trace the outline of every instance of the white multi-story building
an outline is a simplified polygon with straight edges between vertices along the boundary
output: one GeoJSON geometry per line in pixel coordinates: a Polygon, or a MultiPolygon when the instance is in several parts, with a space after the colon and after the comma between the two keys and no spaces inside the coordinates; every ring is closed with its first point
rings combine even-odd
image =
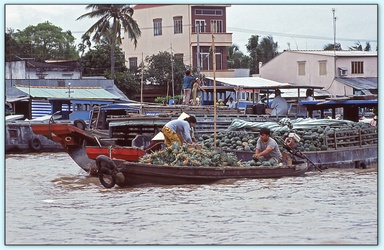
{"type": "Polygon", "coordinates": [[[326,91],[333,95],[350,95],[373,94],[377,94],[378,57],[376,51],[322,51],[318,50],[314,51],[295,51],[287,50],[274,58],[260,68],[260,77],[280,82],[294,83],[301,85],[323,86],[326,91]]]}
{"type": "Polygon", "coordinates": [[[215,58],[216,76],[221,77],[232,77],[235,71],[227,69],[227,47],[232,45],[232,34],[226,32],[226,8],[231,6],[229,5],[154,5],[135,5],[133,18],[136,20],[142,33],[135,48],[133,42],[126,34],[122,44],[122,49],[125,54],[128,68],[139,65],[148,56],[154,55],[166,51],[171,53],[176,57],[181,57],[186,65],[207,76],[213,76],[213,69],[212,46],[214,43],[215,49],[215,58]]]}

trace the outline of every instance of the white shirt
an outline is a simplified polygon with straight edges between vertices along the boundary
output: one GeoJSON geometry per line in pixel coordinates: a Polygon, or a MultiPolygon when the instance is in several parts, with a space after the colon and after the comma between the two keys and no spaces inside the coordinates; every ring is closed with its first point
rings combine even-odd
{"type": "Polygon", "coordinates": [[[288,112],[288,104],[285,99],[280,96],[276,96],[273,101],[271,105],[272,110],[273,109],[271,113],[272,116],[286,116],[288,112]]]}
{"type": "Polygon", "coordinates": [[[307,96],[305,100],[308,101],[314,101],[315,100],[314,97],[310,96],[308,96],[308,98],[307,96]]]}

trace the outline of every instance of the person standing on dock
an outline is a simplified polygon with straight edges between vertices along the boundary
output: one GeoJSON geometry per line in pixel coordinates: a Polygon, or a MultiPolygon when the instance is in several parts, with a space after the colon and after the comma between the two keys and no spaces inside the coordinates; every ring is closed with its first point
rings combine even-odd
{"type": "Polygon", "coordinates": [[[194,75],[193,77],[190,70],[187,70],[183,79],[183,83],[184,99],[184,104],[188,105],[190,104],[190,100],[192,85],[195,80],[195,79],[194,75]]]}
{"type": "Polygon", "coordinates": [[[200,86],[200,82],[199,78],[196,78],[193,84],[192,93],[192,103],[195,107],[198,104],[197,99],[197,91],[200,90],[206,92],[205,89],[204,89],[200,86]]]}
{"type": "Polygon", "coordinates": [[[195,117],[191,115],[183,120],[173,120],[164,125],[161,132],[164,134],[164,140],[166,147],[172,146],[171,145],[175,142],[177,142],[180,146],[185,142],[193,145],[195,144],[192,139],[191,133],[191,129],[194,127],[197,122],[196,118],[195,117]],[[179,133],[180,137],[178,135],[179,133]]]}

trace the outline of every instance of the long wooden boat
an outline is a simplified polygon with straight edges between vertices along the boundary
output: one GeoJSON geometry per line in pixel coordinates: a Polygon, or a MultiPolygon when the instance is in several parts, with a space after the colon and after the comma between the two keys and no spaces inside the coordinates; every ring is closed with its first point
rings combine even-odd
{"type": "Polygon", "coordinates": [[[140,157],[144,156],[146,153],[146,151],[142,149],[136,147],[132,147],[110,146],[101,146],[103,147],[95,146],[87,146],[86,148],[86,152],[89,158],[95,160],[100,155],[104,155],[110,157],[108,158],[117,159],[121,159],[129,161],[139,161],[140,157]]]}
{"type": "Polygon", "coordinates": [[[107,188],[111,188],[117,185],[121,187],[126,187],[147,184],[172,185],[195,184],[207,184],[216,182],[225,179],[246,179],[269,178],[277,178],[293,176],[303,176],[308,168],[308,162],[296,162],[290,167],[264,166],[236,167],[219,167],[171,166],[148,164],[133,162],[117,159],[112,159],[104,155],[99,155],[96,160],[98,168],[98,173],[99,179],[102,185],[107,188]]]}

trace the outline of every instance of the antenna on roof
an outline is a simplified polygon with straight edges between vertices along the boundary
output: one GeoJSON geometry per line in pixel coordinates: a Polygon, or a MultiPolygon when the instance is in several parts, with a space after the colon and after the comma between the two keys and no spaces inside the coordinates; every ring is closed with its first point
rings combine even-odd
{"type": "Polygon", "coordinates": [[[335,53],[336,47],[336,23],[335,10],[336,9],[332,8],[333,16],[333,21],[334,37],[334,44],[333,42],[334,46],[333,47],[335,53]]]}

